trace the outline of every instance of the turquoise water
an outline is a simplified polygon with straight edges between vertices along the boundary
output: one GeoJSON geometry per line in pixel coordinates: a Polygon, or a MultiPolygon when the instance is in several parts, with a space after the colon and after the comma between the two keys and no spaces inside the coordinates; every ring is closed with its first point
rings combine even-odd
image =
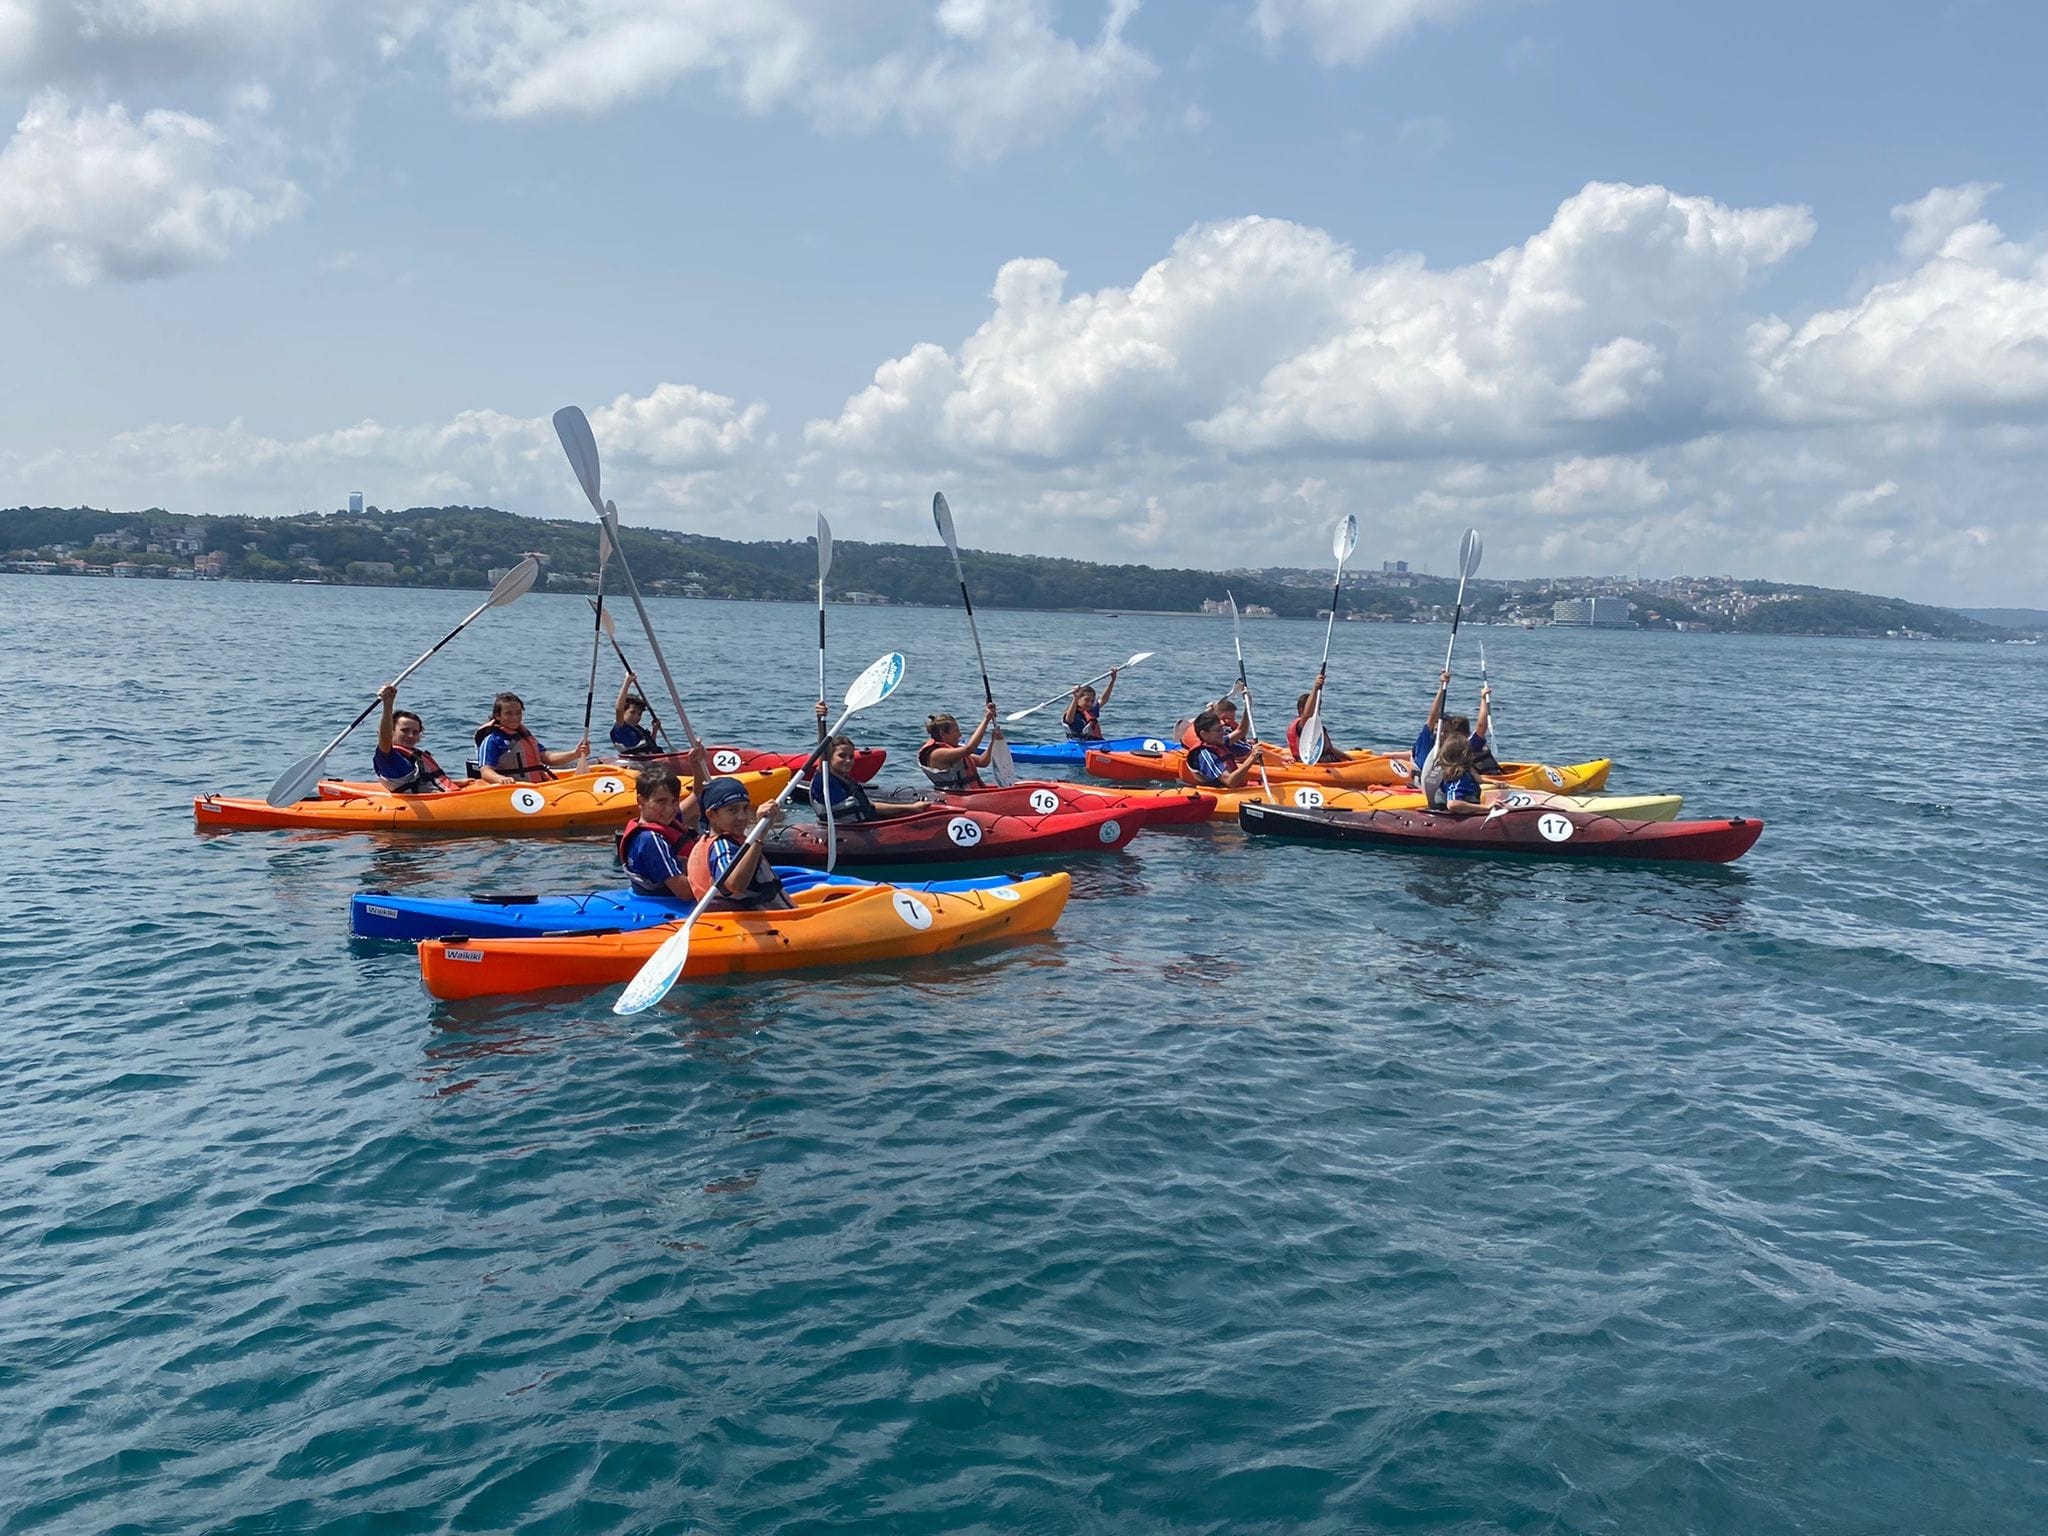
{"type": "MultiPolygon", "coordinates": [[[[350,944],[345,900],[364,885],[567,889],[612,882],[600,841],[478,845],[192,830],[194,791],[258,793],[466,610],[449,594],[0,578],[0,703],[11,730],[0,984],[0,1531],[857,1531],[2040,1532],[2048,1518],[2048,851],[2032,783],[2048,743],[2048,663],[2040,649],[1488,630],[1505,754],[1616,758],[1615,791],[1683,791],[1690,812],[1765,816],[1761,846],[1726,871],[1497,864],[1246,843],[1233,827],[1160,833],[1074,866],[1075,898],[1054,937],[909,966],[678,990],[662,1011],[620,1021],[602,996],[433,1005],[408,953],[350,944]]],[[[1161,653],[1119,688],[1112,728],[1154,729],[1233,677],[1227,625],[1201,619],[985,615],[997,687],[1019,706],[1142,648],[1161,653]]],[[[815,673],[805,608],[657,604],[700,730],[765,746],[803,738],[815,673]]],[[[580,725],[589,615],[579,600],[538,594],[467,632],[408,688],[446,761],[498,686],[516,686],[550,746],[580,725]]],[[[835,689],[883,649],[910,656],[905,692],[861,721],[863,738],[906,751],[925,712],[978,694],[958,612],[834,609],[835,689]]],[[[1347,742],[1411,737],[1445,631],[1340,627],[1328,717],[1347,742]]],[[[1319,627],[1248,625],[1254,688],[1280,707],[1313,670],[1319,627]]]]}

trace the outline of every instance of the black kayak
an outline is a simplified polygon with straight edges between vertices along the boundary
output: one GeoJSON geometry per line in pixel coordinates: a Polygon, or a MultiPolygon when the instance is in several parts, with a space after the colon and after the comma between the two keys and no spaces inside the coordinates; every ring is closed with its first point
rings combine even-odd
{"type": "Polygon", "coordinates": [[[1535,806],[1478,813],[1387,810],[1363,811],[1300,809],[1248,801],[1239,807],[1239,823],[1248,833],[1414,852],[1477,855],[1510,855],[1576,859],[1677,861],[1727,863],[1743,855],[1761,837],[1763,822],[1755,818],[1679,821],[1635,821],[1600,813],[1535,806]]]}

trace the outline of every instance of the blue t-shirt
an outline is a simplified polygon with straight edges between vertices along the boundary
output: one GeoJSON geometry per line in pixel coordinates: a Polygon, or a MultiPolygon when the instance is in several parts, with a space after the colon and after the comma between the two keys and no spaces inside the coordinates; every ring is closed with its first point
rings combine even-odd
{"type": "MultiPolygon", "coordinates": [[[[1415,776],[1419,778],[1436,743],[1435,732],[1426,724],[1418,733],[1412,754],[1415,776]]],[[[1470,739],[1473,754],[1476,758],[1485,752],[1487,739],[1485,733],[1476,733],[1470,739]]]]}
{"type": "MultiPolygon", "coordinates": [[[[499,759],[515,745],[514,740],[494,728],[484,739],[478,751],[478,761],[484,766],[497,769],[499,759]]],[[[538,738],[529,734],[527,739],[530,743],[535,761],[534,766],[539,766],[539,760],[544,758],[545,750],[538,738]]]]}
{"type": "Polygon", "coordinates": [[[1218,749],[1203,743],[1187,753],[1186,762],[1191,772],[1205,783],[1220,784],[1249,754],[1249,748],[1233,744],[1218,749]]]}
{"type": "Polygon", "coordinates": [[[429,754],[421,748],[416,758],[394,747],[390,749],[373,749],[372,770],[381,779],[389,781],[411,781],[411,789],[430,791],[441,788],[443,776],[429,754]]]}
{"type": "Polygon", "coordinates": [[[736,899],[719,886],[738,861],[747,846],[745,840],[715,836],[710,839],[708,854],[709,871],[713,884],[713,900],[721,899],[750,905],[771,900],[781,892],[781,885],[765,855],[758,862],[749,884],[736,899]]]}
{"type": "Polygon", "coordinates": [[[1100,724],[1100,705],[1091,708],[1070,704],[1064,719],[1069,738],[1077,740],[1102,740],[1100,724]]]}
{"type": "Polygon", "coordinates": [[[1476,775],[1469,771],[1455,779],[1444,781],[1441,786],[1442,799],[1446,802],[1458,801],[1476,804],[1481,801],[1481,785],[1476,775]]]}
{"type": "Polygon", "coordinates": [[[643,894],[672,895],[667,881],[685,872],[665,838],[646,828],[640,828],[627,840],[624,851],[624,862],[636,890],[643,894]]]}
{"type": "Polygon", "coordinates": [[[658,750],[656,739],[646,728],[622,722],[614,725],[609,732],[610,741],[622,752],[632,754],[651,754],[658,750]]]}
{"type": "Polygon", "coordinates": [[[876,819],[876,813],[872,801],[861,784],[842,780],[820,765],[807,782],[807,793],[821,821],[824,814],[825,795],[829,791],[834,819],[840,821],[861,822],[876,819]]]}

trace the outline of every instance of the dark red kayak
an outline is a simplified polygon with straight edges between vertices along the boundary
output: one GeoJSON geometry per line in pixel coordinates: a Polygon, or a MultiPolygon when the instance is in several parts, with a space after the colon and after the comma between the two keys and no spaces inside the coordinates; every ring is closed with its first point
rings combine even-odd
{"type": "MultiPolygon", "coordinates": [[[[773,752],[727,746],[706,746],[712,772],[726,776],[742,772],[763,772],[786,768],[793,772],[803,767],[809,756],[808,752],[773,752]]],[[[856,748],[852,776],[858,782],[865,783],[871,780],[884,764],[887,754],[883,748],[856,748]]],[[[684,776],[690,771],[687,754],[673,753],[660,757],[637,760],[640,764],[663,763],[684,776]]]]}
{"type": "Polygon", "coordinates": [[[1120,815],[1139,819],[1148,827],[1206,822],[1215,810],[1215,795],[1193,788],[1124,791],[1064,781],[1026,780],[1012,786],[953,791],[915,790],[896,795],[878,792],[876,799],[919,800],[1006,815],[1041,816],[1063,811],[1116,810],[1120,815]]]}
{"type": "MultiPolygon", "coordinates": [[[[1063,810],[1047,815],[996,814],[969,808],[938,807],[866,823],[837,824],[838,864],[848,866],[1038,859],[1051,854],[1107,851],[1123,848],[1142,827],[1142,819],[1113,809],[1063,810]]],[[[823,867],[827,854],[826,832],[821,823],[790,825],[766,838],[767,855],[773,863],[823,867]]]]}
{"type": "Polygon", "coordinates": [[[1429,853],[1535,856],[1574,859],[1641,860],[1728,863],[1746,853],[1760,838],[1764,822],[1755,818],[1679,821],[1629,821],[1595,812],[1568,811],[1538,806],[1479,814],[1389,810],[1375,811],[1309,810],[1247,802],[1239,807],[1239,823],[1249,833],[1429,853]]]}

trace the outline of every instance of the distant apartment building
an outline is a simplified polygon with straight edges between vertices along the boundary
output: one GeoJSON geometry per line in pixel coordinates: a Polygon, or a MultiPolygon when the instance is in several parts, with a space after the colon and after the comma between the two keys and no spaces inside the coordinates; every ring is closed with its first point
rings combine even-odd
{"type": "Polygon", "coordinates": [[[359,491],[352,491],[348,494],[347,503],[348,512],[352,515],[361,515],[364,510],[365,502],[364,493],[359,491]]]}
{"type": "Polygon", "coordinates": [[[1410,565],[1404,560],[1388,560],[1383,562],[1381,569],[1383,574],[1408,574],[1410,565]]]}
{"type": "Polygon", "coordinates": [[[1603,597],[1560,599],[1553,606],[1553,622],[1558,625],[1571,625],[1593,627],[1631,627],[1633,607],[1625,598],[1603,597]]]}

